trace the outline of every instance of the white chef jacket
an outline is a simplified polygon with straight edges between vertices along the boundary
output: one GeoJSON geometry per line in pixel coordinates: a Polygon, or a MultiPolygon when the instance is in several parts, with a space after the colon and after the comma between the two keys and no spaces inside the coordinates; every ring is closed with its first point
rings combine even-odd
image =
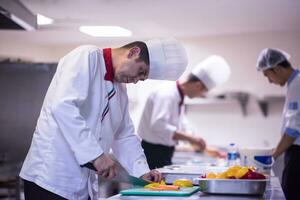
{"type": "Polygon", "coordinates": [[[300,107],[299,109],[300,103],[300,71],[296,69],[290,76],[287,83],[287,90],[286,97],[283,114],[282,133],[284,133],[292,137],[296,138],[296,139],[293,144],[296,145],[300,145],[300,107]]]}
{"type": "Polygon", "coordinates": [[[134,127],[128,112],[128,100],[126,88],[123,84],[110,81],[104,80],[107,70],[103,56],[103,51],[95,46],[88,45],[79,47],[72,51],[60,60],[55,74],[48,89],[33,136],[32,143],[20,173],[20,177],[26,180],[33,182],[47,190],[59,195],[65,198],[75,200],[88,199],[88,191],[87,184],[89,176],[96,174],[88,169],[79,166],[93,160],[103,153],[107,154],[111,148],[115,157],[126,169],[131,174],[138,177],[148,172],[149,170],[139,139],[134,133],[134,127]]]}
{"type": "Polygon", "coordinates": [[[186,125],[184,122],[184,108],[183,104],[180,105],[182,98],[177,87],[175,82],[166,82],[161,84],[157,90],[152,91],[147,99],[138,127],[138,133],[141,138],[147,142],[154,144],[158,144],[168,146],[172,146],[176,145],[177,141],[173,139],[174,133],[177,131],[182,131],[186,130],[186,125]]]}

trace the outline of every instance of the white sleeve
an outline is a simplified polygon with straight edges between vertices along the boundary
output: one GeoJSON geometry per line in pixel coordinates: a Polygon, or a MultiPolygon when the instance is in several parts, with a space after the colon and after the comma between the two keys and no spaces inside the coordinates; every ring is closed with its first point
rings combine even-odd
{"type": "Polygon", "coordinates": [[[59,63],[57,84],[51,108],[54,119],[58,125],[72,152],[74,153],[75,157],[80,165],[84,164],[94,159],[103,153],[102,149],[96,138],[92,133],[85,120],[81,115],[80,108],[87,98],[89,94],[89,89],[90,83],[95,76],[96,66],[97,61],[96,53],[92,54],[88,51],[80,50],[75,50],[62,59],[59,63]]]}
{"type": "Polygon", "coordinates": [[[290,136],[291,137],[296,138],[300,136],[300,111],[299,107],[300,105],[299,103],[300,101],[295,101],[295,99],[286,103],[288,103],[287,111],[286,113],[285,120],[284,133],[290,136]]]}
{"type": "Polygon", "coordinates": [[[129,114],[128,107],[128,98],[126,93],[126,100],[124,106],[125,106],[125,110],[122,122],[114,139],[112,146],[113,153],[116,158],[129,173],[134,176],[139,177],[146,173],[150,171],[145,155],[141,146],[141,142],[139,138],[135,133],[134,126],[129,114]]]}
{"type": "Polygon", "coordinates": [[[181,126],[180,128],[182,129],[179,129],[185,132],[189,132],[191,133],[192,131],[190,127],[189,126],[188,120],[185,114],[183,112],[180,117],[181,121],[180,119],[180,126],[181,126]]]}
{"type": "MultiPolygon", "coordinates": [[[[151,130],[155,132],[161,132],[169,141],[173,140],[173,137],[178,127],[170,123],[173,111],[172,103],[173,103],[171,98],[166,97],[166,98],[162,97],[158,97],[155,95],[151,95],[148,99],[147,101],[152,101],[153,107],[150,125],[151,125],[151,130]]],[[[179,112],[179,109],[174,112],[179,112]]]]}

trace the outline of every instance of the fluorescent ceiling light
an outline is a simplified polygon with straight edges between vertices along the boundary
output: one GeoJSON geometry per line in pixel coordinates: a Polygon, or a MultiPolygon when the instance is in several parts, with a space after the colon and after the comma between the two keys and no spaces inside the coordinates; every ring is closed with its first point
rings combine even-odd
{"type": "Polygon", "coordinates": [[[132,34],[132,32],[124,28],[117,26],[82,26],[79,28],[80,32],[81,32],[94,37],[130,37],[132,34]]]}
{"type": "Polygon", "coordinates": [[[54,20],[45,16],[41,15],[42,14],[37,14],[37,24],[40,25],[45,25],[52,24],[54,20]]]}

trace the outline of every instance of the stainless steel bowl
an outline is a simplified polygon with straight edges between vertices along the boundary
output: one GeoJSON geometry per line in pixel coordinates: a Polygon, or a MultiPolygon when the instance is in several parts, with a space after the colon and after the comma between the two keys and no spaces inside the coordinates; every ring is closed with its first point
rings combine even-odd
{"type": "Polygon", "coordinates": [[[199,185],[200,191],[201,191],[205,193],[218,194],[233,194],[254,195],[262,195],[265,191],[267,182],[269,181],[269,177],[268,179],[261,179],[257,180],[251,179],[217,179],[199,178],[195,178],[199,181],[199,185]]]}

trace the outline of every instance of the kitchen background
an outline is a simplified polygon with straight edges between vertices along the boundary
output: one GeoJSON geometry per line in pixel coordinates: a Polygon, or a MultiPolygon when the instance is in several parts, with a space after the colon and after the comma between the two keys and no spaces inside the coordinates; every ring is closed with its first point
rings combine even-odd
{"type": "MultiPolygon", "coordinates": [[[[53,24],[40,26],[34,31],[0,29],[0,90],[0,152],[6,160],[22,160],[27,152],[44,95],[56,67],[58,59],[77,46],[84,44],[92,44],[102,47],[117,47],[131,41],[149,39],[155,37],[165,37],[172,36],[183,42],[188,52],[189,62],[185,75],[199,62],[211,54],[219,54],[226,58],[232,69],[232,75],[229,81],[221,87],[212,91],[206,100],[186,100],[187,116],[194,133],[205,138],[208,144],[214,146],[227,146],[230,142],[234,142],[240,146],[265,147],[275,147],[280,137],[281,112],[284,101],[285,88],[269,84],[266,78],[255,70],[256,59],[259,53],[263,48],[274,47],[282,49],[291,54],[291,63],[297,68],[300,64],[300,1],[294,0],[264,0],[241,1],[219,0],[188,0],[184,1],[176,0],[157,1],[134,0],[20,0],[34,15],[38,13],[54,19],[53,24]],[[117,25],[132,31],[132,37],[107,37],[97,38],[86,35],[77,30],[80,25],[117,25]]],[[[137,124],[145,101],[145,97],[154,86],[159,86],[159,81],[148,80],[143,82],[128,85],[128,91],[130,102],[130,112],[135,124],[137,124]]]]}

